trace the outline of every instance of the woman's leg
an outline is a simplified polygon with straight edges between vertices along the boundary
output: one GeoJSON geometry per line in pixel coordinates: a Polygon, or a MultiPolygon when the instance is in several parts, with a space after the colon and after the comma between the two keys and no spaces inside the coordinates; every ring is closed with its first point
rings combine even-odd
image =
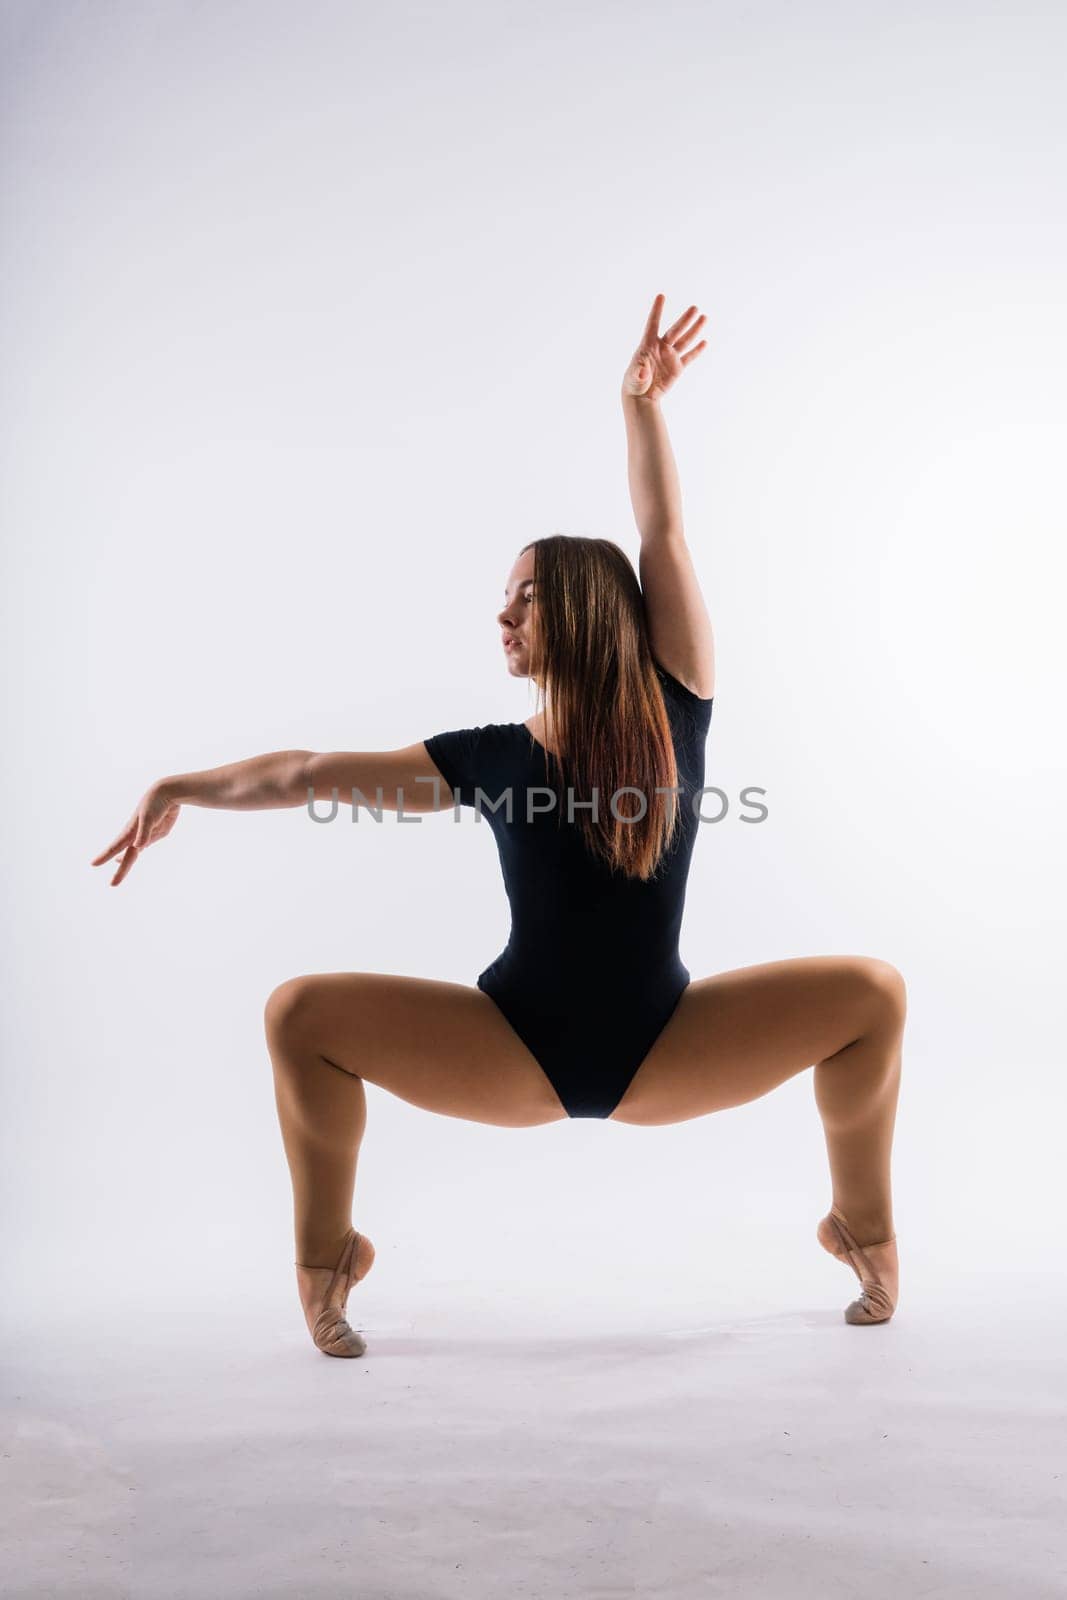
{"type": "Polygon", "coordinates": [[[276,1106],[293,1189],[295,1259],[310,1266],[331,1266],[338,1260],[350,1226],[358,1157],[366,1123],[366,1098],[363,1080],[322,1059],[312,1041],[295,1038],[292,1016],[284,1016],[284,1005],[276,990],[268,1003],[266,1018],[268,1045],[273,1064],[276,1106]]]}
{"type": "Polygon", "coordinates": [[[296,1260],[310,1267],[334,1267],[349,1230],[359,1151],[366,1122],[365,1079],[413,1104],[444,1115],[501,1126],[526,1127],[559,1120],[567,1115],[540,1067],[488,996],[474,987],[444,981],[383,974],[331,973],[292,978],[275,989],[266,1003],[265,1028],[274,1071],[275,1096],[293,1188],[296,1260]]]}
{"type": "Polygon", "coordinates": [[[893,1233],[890,1162],[901,1069],[901,1048],[906,1012],[906,988],[900,973],[888,963],[865,957],[822,956],[787,960],[739,969],[692,982],[613,1114],[614,1120],[641,1125],[669,1124],[753,1101],[813,1064],[815,1100],[824,1126],[835,1204],[847,1218],[854,1237],[861,1246],[887,1240],[893,1233]]]}

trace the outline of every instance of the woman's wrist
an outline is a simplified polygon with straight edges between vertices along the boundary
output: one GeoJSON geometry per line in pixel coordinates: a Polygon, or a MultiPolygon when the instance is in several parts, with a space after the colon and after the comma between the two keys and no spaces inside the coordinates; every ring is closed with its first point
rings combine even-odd
{"type": "Polygon", "coordinates": [[[159,780],[151,786],[151,792],[164,802],[170,804],[179,804],[188,802],[189,794],[185,788],[186,780],[185,775],[176,775],[159,780]]]}
{"type": "Polygon", "coordinates": [[[649,398],[643,395],[637,395],[625,389],[621,389],[621,397],[624,408],[629,408],[638,411],[660,408],[658,398],[649,398]]]}

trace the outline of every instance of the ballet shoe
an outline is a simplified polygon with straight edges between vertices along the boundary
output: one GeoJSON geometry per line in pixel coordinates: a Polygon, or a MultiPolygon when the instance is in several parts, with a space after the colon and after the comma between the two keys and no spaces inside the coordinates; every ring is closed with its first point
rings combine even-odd
{"type": "Polygon", "coordinates": [[[313,1319],[305,1307],[305,1318],[316,1347],[326,1355],[341,1357],[357,1357],[365,1354],[366,1342],[361,1333],[351,1327],[345,1316],[345,1306],[351,1288],[367,1274],[373,1264],[375,1252],[369,1239],[350,1228],[336,1268],[307,1267],[298,1262],[293,1264],[303,1273],[331,1274],[321,1307],[313,1319]]]}
{"type": "Polygon", "coordinates": [[[829,1213],[818,1224],[817,1236],[823,1247],[837,1259],[852,1266],[861,1284],[861,1295],[848,1305],[844,1313],[845,1321],[854,1326],[888,1322],[896,1307],[898,1296],[898,1265],[894,1233],[888,1240],[860,1246],[853,1237],[843,1213],[833,1204],[829,1213]]]}

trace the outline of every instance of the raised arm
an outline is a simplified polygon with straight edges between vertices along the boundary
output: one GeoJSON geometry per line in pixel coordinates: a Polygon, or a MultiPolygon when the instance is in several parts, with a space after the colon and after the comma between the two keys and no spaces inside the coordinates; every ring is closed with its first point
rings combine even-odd
{"type": "Polygon", "coordinates": [[[330,800],[336,790],[340,804],[351,804],[356,789],[370,805],[407,813],[430,811],[450,805],[451,792],[421,742],[403,748],[380,752],[315,752],[300,750],[272,752],[216,768],[162,778],[147,790],[127,825],[108,848],[91,862],[97,866],[124,852],[111,886],[120,884],[143,849],[170,833],[184,804],[231,810],[255,810],[284,808],[307,804],[310,798],[330,800]]]}
{"type": "Polygon", "coordinates": [[[657,295],[639,344],[624,375],[622,394],[628,453],[628,479],[635,518],[641,538],[639,570],[653,655],[669,672],[701,698],[712,698],[715,686],[714,632],[685,537],[679,479],[660,400],[684,369],[705,348],[706,340],[685,352],[705,320],[703,314],[692,320],[697,307],[691,307],[662,335],[657,331],[665,297],[657,295]]]}

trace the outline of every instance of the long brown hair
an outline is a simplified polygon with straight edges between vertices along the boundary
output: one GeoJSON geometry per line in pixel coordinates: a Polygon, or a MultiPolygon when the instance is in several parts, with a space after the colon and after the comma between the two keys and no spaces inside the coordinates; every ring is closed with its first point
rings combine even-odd
{"type": "MultiPolygon", "coordinates": [[[[651,878],[678,825],[678,799],[668,791],[679,783],[667,709],[653,663],[640,584],[632,563],[620,547],[606,539],[554,535],[529,542],[522,550],[534,550],[535,605],[530,665],[540,680],[537,709],[544,709],[546,734],[557,755],[559,777],[574,791],[574,819],[593,854],[626,876],[643,880],[651,878]],[[594,785],[597,789],[597,818],[576,803],[591,800],[594,785]],[[612,812],[611,797],[619,814],[638,820],[620,820],[612,812]],[[617,793],[632,787],[640,794],[617,793]],[[641,817],[642,795],[648,804],[641,817]]],[[[562,797],[556,814],[564,818],[562,797]]]]}

